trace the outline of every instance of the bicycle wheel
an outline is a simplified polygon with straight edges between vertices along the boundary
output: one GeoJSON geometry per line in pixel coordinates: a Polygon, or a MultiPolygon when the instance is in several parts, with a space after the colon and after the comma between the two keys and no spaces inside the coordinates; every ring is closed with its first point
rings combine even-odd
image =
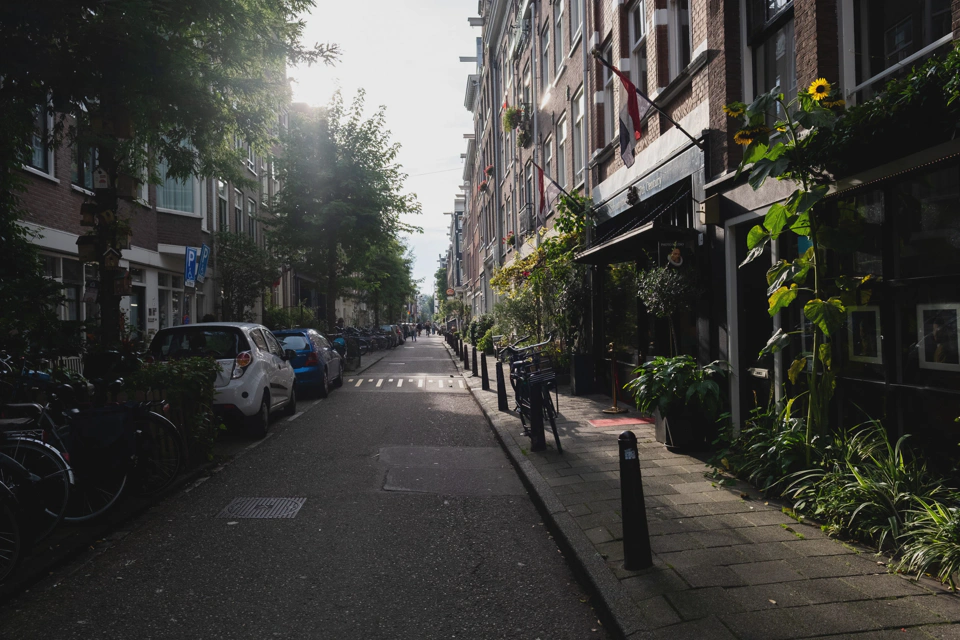
{"type": "Polygon", "coordinates": [[[558,453],[563,453],[560,441],[558,430],[556,423],[556,410],[554,409],[550,393],[546,386],[543,386],[543,393],[544,399],[543,401],[544,417],[549,420],[556,445],[558,453]]]}
{"type": "Polygon", "coordinates": [[[11,438],[0,445],[0,451],[16,461],[29,472],[38,478],[34,481],[14,479],[9,473],[0,471],[0,481],[12,488],[14,484],[18,485],[17,494],[24,512],[26,529],[33,540],[38,541],[50,534],[64,517],[70,496],[72,481],[72,471],[58,451],[45,443],[28,439],[11,438]]]}
{"type": "Polygon", "coordinates": [[[136,487],[144,493],[156,493],[170,486],[184,465],[184,455],[185,449],[182,437],[177,427],[163,416],[153,412],[148,412],[134,419],[137,435],[136,487]]]}
{"type": "Polygon", "coordinates": [[[6,504],[0,504],[0,582],[2,582],[13,573],[20,559],[21,543],[19,524],[12,510],[6,504]]]}
{"type": "Polygon", "coordinates": [[[75,469],[75,482],[68,504],[64,520],[75,523],[89,521],[103,514],[115,504],[122,494],[127,483],[127,474],[125,470],[110,469],[104,470],[85,470],[75,469]]]}

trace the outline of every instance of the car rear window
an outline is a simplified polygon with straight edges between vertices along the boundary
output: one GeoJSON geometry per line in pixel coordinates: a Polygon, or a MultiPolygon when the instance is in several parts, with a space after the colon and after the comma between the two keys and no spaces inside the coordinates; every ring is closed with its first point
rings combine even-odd
{"type": "Polygon", "coordinates": [[[301,350],[309,349],[306,337],[299,335],[281,335],[276,337],[280,339],[284,349],[301,350]]]}
{"type": "Polygon", "coordinates": [[[179,327],[161,330],[154,338],[150,346],[150,352],[156,359],[179,358],[201,356],[212,356],[218,359],[233,359],[240,352],[249,350],[249,344],[240,329],[230,327],[216,328],[184,325],[179,327]]]}

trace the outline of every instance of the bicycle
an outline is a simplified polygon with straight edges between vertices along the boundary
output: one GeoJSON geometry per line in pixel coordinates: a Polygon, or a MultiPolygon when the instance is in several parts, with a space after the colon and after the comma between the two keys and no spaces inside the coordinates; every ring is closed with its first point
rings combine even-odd
{"type": "Polygon", "coordinates": [[[0,481],[0,584],[12,574],[19,563],[21,551],[21,538],[19,522],[15,512],[16,511],[17,501],[13,491],[0,481]]]}
{"type": "Polygon", "coordinates": [[[509,358],[510,381],[515,393],[515,407],[513,411],[520,417],[524,435],[532,438],[533,434],[527,423],[528,418],[532,421],[531,390],[535,389],[541,396],[544,425],[549,422],[554,438],[558,453],[563,453],[556,421],[558,414],[550,394],[551,390],[557,393],[556,375],[549,357],[542,351],[542,347],[552,342],[552,336],[542,343],[519,348],[519,344],[527,340],[529,335],[500,350],[500,359],[505,355],[509,358]]]}

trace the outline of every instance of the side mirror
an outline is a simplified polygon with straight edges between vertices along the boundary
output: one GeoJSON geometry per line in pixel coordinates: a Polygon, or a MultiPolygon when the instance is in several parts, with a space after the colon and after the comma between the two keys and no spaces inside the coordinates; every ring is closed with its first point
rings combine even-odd
{"type": "Polygon", "coordinates": [[[289,361],[293,360],[296,356],[296,352],[295,351],[290,349],[286,349],[284,352],[284,359],[285,361],[289,361]]]}

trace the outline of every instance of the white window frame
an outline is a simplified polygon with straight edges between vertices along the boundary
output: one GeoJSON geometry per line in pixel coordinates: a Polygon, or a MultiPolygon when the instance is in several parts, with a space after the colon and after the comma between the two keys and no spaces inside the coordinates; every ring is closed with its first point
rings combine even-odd
{"type": "MultiPolygon", "coordinates": [[[[617,116],[615,104],[615,93],[614,74],[605,66],[602,67],[602,88],[604,117],[603,122],[603,139],[600,148],[605,148],[614,138],[617,132],[617,116]]],[[[613,48],[612,42],[605,47],[603,55],[605,59],[611,60],[613,48]]]]}
{"type": "Polygon", "coordinates": [[[585,142],[584,133],[584,114],[585,104],[583,87],[581,86],[575,94],[571,104],[572,138],[572,148],[573,160],[572,164],[573,176],[573,184],[578,185],[585,180],[584,166],[585,168],[584,153],[585,142]]]}
{"type": "Polygon", "coordinates": [[[567,123],[566,114],[563,114],[558,120],[556,129],[557,141],[557,171],[556,182],[563,188],[567,187],[566,174],[565,149],[567,138],[567,123]]]}
{"type": "MultiPolygon", "coordinates": [[[[190,182],[191,186],[192,202],[192,207],[191,211],[175,209],[163,206],[162,197],[164,187],[162,184],[156,186],[157,203],[156,209],[160,212],[194,218],[202,218],[201,210],[202,192],[200,181],[196,176],[192,176],[186,180],[177,182],[190,182]]],[[[164,167],[165,161],[161,160],[158,170],[162,181],[175,180],[174,178],[168,178],[164,167]]]]}
{"type": "Polygon", "coordinates": [[[247,230],[248,235],[256,244],[257,240],[257,227],[255,218],[257,211],[257,204],[255,199],[248,196],[246,200],[247,230]]]}
{"type": "MultiPolygon", "coordinates": [[[[56,169],[55,162],[55,151],[52,145],[48,144],[46,138],[48,134],[54,127],[54,118],[53,114],[48,112],[45,107],[46,119],[46,128],[41,134],[45,146],[47,170],[42,169],[29,164],[23,164],[22,168],[26,171],[53,181],[59,184],[59,180],[55,178],[55,173],[56,169]]],[[[31,140],[31,147],[33,146],[31,140]]]]}
{"type": "Polygon", "coordinates": [[[647,49],[646,0],[639,0],[631,6],[628,16],[628,33],[630,53],[630,72],[631,80],[645,95],[649,95],[649,73],[647,49]],[[637,34],[634,16],[639,11],[639,22],[641,33],[637,34]],[[641,80],[641,69],[644,74],[641,80]]]}
{"type": "Polygon", "coordinates": [[[541,93],[546,94],[550,86],[552,79],[551,74],[555,67],[550,64],[550,56],[552,44],[551,38],[551,34],[553,26],[549,20],[541,35],[542,52],[541,75],[541,93]]]}
{"type": "Polygon", "coordinates": [[[543,149],[544,159],[543,168],[546,176],[551,179],[556,179],[552,174],[553,150],[553,136],[547,138],[544,144],[544,151],[543,149]]]}
{"type": "Polygon", "coordinates": [[[671,81],[692,61],[693,50],[692,5],[693,0],[673,0],[669,0],[668,9],[669,77],[671,81]],[[681,58],[681,48],[682,20],[680,6],[681,1],[687,3],[686,15],[688,35],[687,42],[689,60],[684,64],[681,58]]]}
{"type": "Polygon", "coordinates": [[[244,206],[243,201],[244,197],[241,191],[235,188],[234,193],[234,218],[232,227],[237,227],[233,229],[234,233],[241,234],[243,230],[244,206]]]}
{"type": "Polygon", "coordinates": [[[555,77],[559,78],[563,70],[566,58],[565,51],[563,47],[563,30],[562,25],[564,0],[558,0],[554,6],[553,21],[554,35],[554,50],[555,62],[554,67],[556,70],[555,77]]]}
{"type": "Polygon", "coordinates": [[[570,4],[569,17],[570,44],[569,48],[572,51],[582,36],[583,30],[583,17],[581,13],[581,0],[569,0],[570,4]]]}

